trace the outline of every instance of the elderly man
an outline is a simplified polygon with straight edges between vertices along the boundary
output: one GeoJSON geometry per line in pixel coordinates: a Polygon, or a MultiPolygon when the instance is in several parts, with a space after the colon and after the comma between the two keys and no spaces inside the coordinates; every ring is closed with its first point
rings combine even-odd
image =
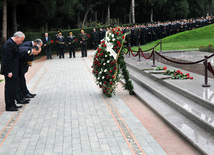
{"type": "Polygon", "coordinates": [[[18,107],[15,103],[16,94],[17,90],[18,75],[19,65],[19,45],[24,41],[25,37],[24,33],[17,31],[13,36],[6,41],[2,48],[2,58],[1,75],[2,73],[5,77],[5,97],[6,111],[18,111],[18,109],[16,109],[21,107],[19,105],[18,107]]]}

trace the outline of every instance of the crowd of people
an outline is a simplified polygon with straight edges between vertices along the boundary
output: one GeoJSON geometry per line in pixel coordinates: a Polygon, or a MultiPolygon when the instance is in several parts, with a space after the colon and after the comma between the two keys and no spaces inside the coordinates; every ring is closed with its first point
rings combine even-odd
{"type": "Polygon", "coordinates": [[[25,75],[28,71],[29,68],[32,64],[33,59],[34,61],[34,55],[38,55],[41,51],[41,47],[43,43],[41,39],[37,39],[33,41],[28,41],[23,43],[25,36],[23,32],[19,31],[15,33],[14,33],[13,37],[9,38],[4,44],[2,48],[1,74],[3,74],[5,78],[5,107],[6,111],[18,111],[18,107],[19,108],[23,107],[16,104],[27,104],[30,102],[30,98],[32,98],[36,96],[36,94],[32,94],[28,89],[26,84],[25,75]]]}

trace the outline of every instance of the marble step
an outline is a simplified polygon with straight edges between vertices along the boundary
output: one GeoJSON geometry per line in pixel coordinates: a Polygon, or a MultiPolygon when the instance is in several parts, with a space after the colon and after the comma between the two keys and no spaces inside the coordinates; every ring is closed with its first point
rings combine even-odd
{"type": "Polygon", "coordinates": [[[212,155],[214,151],[214,136],[201,127],[196,123],[188,118],[178,111],[161,99],[137,83],[137,82],[133,81],[134,89],[134,90],[136,94],[141,100],[157,114],[170,126],[182,137],[200,153],[198,154],[203,154],[212,155]]]}
{"type": "MultiPolygon", "coordinates": [[[[177,84],[176,86],[175,82],[179,83],[176,81],[170,80],[169,76],[155,73],[156,74],[152,74],[154,73],[154,69],[153,71],[152,68],[148,70],[143,70],[138,67],[139,66],[134,66],[132,63],[128,62],[127,61],[127,66],[144,75],[149,77],[150,78],[159,82],[163,85],[169,88],[186,97],[209,109],[212,109],[214,112],[214,103],[210,102],[211,101],[206,100],[200,96],[195,93],[191,93],[193,92],[187,90],[187,89],[182,88],[181,86],[177,84]]],[[[194,87],[195,83],[193,83],[193,85],[194,87]]],[[[188,86],[191,87],[193,87],[192,86],[188,86]]],[[[162,72],[164,71],[159,71],[162,72]]],[[[186,85],[186,82],[185,83],[186,85]]],[[[202,87],[201,88],[202,90],[202,87]]]]}
{"type": "Polygon", "coordinates": [[[202,106],[180,94],[179,94],[175,91],[172,90],[158,82],[146,76],[145,76],[138,72],[130,68],[128,68],[129,71],[132,79],[139,83],[142,87],[144,87],[152,93],[173,107],[186,116],[190,119],[198,123],[200,126],[204,128],[209,132],[214,135],[214,113],[213,111],[202,106]]]}

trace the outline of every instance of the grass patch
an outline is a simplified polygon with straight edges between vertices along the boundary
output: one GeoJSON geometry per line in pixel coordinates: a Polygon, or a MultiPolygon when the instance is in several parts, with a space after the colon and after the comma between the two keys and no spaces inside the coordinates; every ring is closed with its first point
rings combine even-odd
{"type": "MultiPolygon", "coordinates": [[[[214,24],[207,26],[193,30],[189,31],[187,31],[175,34],[162,39],[162,49],[163,51],[172,50],[176,50],[193,49],[197,49],[201,46],[207,46],[211,44],[214,44],[214,24]]],[[[141,46],[142,50],[146,50],[151,48],[155,46],[160,40],[158,40],[141,46]]],[[[160,51],[160,46],[155,47],[156,51],[160,51]]],[[[138,47],[134,47],[131,49],[135,50],[138,50],[138,47]]]]}

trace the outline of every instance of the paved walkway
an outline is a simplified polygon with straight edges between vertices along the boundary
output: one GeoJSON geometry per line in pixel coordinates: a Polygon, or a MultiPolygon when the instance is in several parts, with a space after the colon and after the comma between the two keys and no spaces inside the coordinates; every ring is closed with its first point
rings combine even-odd
{"type": "Polygon", "coordinates": [[[128,154],[139,154],[158,155],[166,154],[160,146],[137,118],[119,96],[115,96],[109,99],[103,96],[100,90],[95,84],[90,70],[91,62],[86,58],[80,58],[80,53],[77,53],[77,58],[72,60],[68,58],[60,59],[56,57],[52,60],[46,62],[36,75],[32,79],[28,84],[28,86],[32,93],[38,94],[29,104],[25,106],[17,112],[3,112],[0,118],[0,154],[36,154],[72,154],[76,155],[83,154],[128,154]]]}

